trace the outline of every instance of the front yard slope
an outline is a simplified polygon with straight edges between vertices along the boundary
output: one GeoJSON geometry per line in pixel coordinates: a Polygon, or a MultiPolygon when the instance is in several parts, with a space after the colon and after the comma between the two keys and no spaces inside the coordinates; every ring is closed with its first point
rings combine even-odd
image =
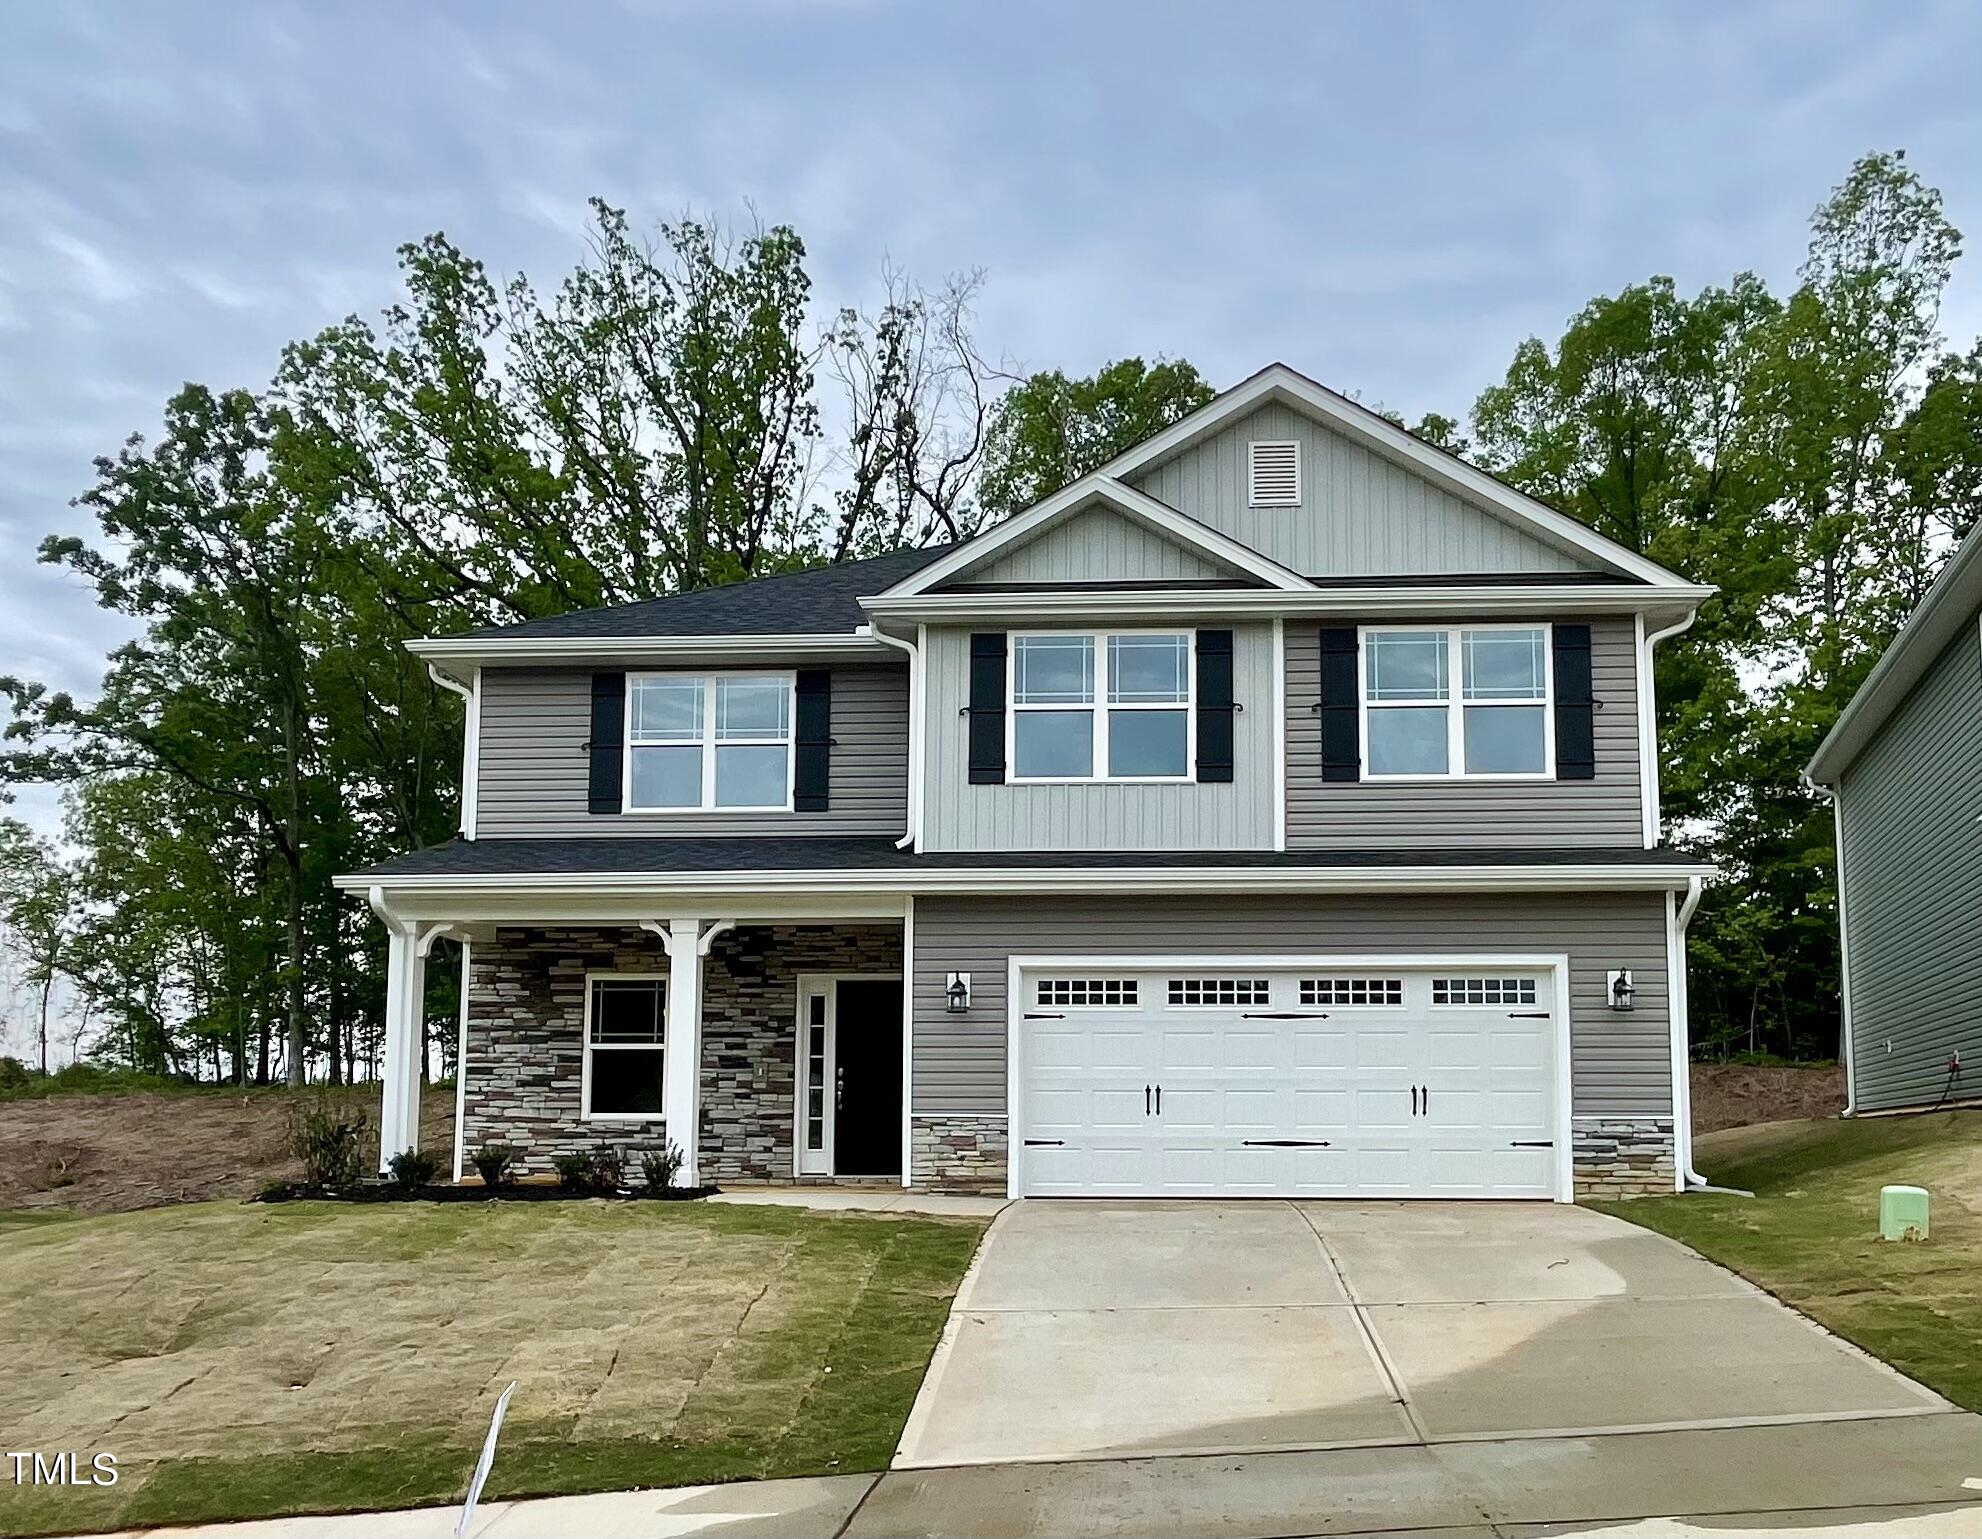
{"type": "Polygon", "coordinates": [[[518,1382],[487,1494],[494,1498],[885,1467],[983,1224],[738,1206],[587,1203],[341,1206],[301,1203],[276,1207],[204,1204],[0,1230],[0,1361],[0,1426],[11,1448],[115,1453],[123,1478],[111,1489],[0,1490],[0,1534],[72,1531],[445,1502],[459,1498],[501,1388],[518,1382]]]}
{"type": "Polygon", "coordinates": [[[1698,1193],[1609,1205],[1616,1215],[1670,1235],[1754,1281],[1828,1327],[1972,1411],[1982,1411],[1982,1110],[1901,1117],[1771,1123],[1702,1136],[1696,1142],[1695,1165],[1710,1182],[1754,1191],[1754,1199],[1698,1193]],[[1932,1193],[1932,1237],[1926,1243],[1887,1243],[1877,1239],[1878,1189],[1892,1183],[1923,1185],[1932,1193]]]}

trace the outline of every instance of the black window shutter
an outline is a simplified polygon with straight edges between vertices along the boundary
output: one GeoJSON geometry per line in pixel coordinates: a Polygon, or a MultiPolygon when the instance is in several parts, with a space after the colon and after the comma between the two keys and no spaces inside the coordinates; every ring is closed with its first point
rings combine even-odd
{"type": "Polygon", "coordinates": [[[1351,626],[1320,629],[1320,706],[1322,749],[1322,779],[1326,782],[1355,782],[1360,778],[1361,760],[1357,628],[1351,626]]]}
{"type": "Polygon", "coordinates": [[[591,681],[591,719],[589,744],[588,811],[593,814],[617,814],[622,811],[623,767],[622,758],[627,676],[623,672],[593,673],[591,681]]]}
{"type": "Polygon", "coordinates": [[[1556,625],[1552,629],[1556,777],[1565,780],[1596,778],[1593,723],[1594,705],[1590,625],[1556,625]]]}
{"type": "Polygon", "coordinates": [[[970,640],[970,675],[968,753],[968,779],[970,784],[1002,784],[1005,779],[1007,636],[1003,633],[972,633],[970,640]]]}
{"type": "Polygon", "coordinates": [[[804,669],[797,671],[795,686],[795,729],[794,810],[801,812],[822,812],[829,809],[829,782],[831,739],[831,671],[823,669],[804,669]]]}
{"type": "Polygon", "coordinates": [[[1196,780],[1208,783],[1230,783],[1234,778],[1233,632],[1229,630],[1201,630],[1196,633],[1197,742],[1196,780]]]}

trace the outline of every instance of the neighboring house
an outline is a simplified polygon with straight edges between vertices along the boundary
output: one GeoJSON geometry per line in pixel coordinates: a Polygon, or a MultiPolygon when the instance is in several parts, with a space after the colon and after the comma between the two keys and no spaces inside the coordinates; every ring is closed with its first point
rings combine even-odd
{"type": "Polygon", "coordinates": [[[885,1179],[919,1187],[1043,1194],[1530,1197],[1674,1190],[1689,1157],[1683,934],[1707,868],[1660,844],[1650,651],[1710,594],[1277,364],[1040,504],[961,544],[413,644],[468,705],[462,839],[339,879],[368,895],[390,938],[384,1149],[415,1139],[422,958],[441,933],[466,941],[458,1148],[506,1140],[536,1172],[569,1147],[681,1145],[688,1180],[885,1179]]]}
{"type": "Polygon", "coordinates": [[[1836,813],[1842,955],[1843,1048],[1849,1113],[1936,1105],[1982,1098],[1982,785],[1982,533],[1971,532],[1836,722],[1806,770],[1806,780],[1831,795],[1836,813]]]}

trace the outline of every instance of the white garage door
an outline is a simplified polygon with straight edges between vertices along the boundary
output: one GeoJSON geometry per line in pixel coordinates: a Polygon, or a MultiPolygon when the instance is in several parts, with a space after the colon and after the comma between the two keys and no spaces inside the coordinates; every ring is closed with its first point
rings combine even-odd
{"type": "Polygon", "coordinates": [[[1040,969],[1022,974],[1018,1076],[1018,1186],[1023,1195],[1294,1196],[1551,1198],[1560,1195],[1554,978],[1551,967],[1468,964],[1392,967],[1040,969]]]}

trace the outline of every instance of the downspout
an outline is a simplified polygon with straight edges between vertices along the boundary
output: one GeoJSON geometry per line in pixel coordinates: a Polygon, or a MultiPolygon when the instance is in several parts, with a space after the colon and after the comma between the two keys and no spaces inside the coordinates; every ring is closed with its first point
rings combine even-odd
{"type": "Polygon", "coordinates": [[[1670,1006],[1673,1012],[1675,1133],[1680,1176],[1686,1189],[1705,1188],[1708,1183],[1693,1167],[1690,1077],[1690,1011],[1685,942],[1687,927],[1702,898],[1704,889],[1703,877],[1690,877],[1685,896],[1678,906],[1674,921],[1675,953],[1670,1006]]]}
{"type": "Polygon", "coordinates": [[[1842,1114],[1847,1117],[1856,1116],[1854,1060],[1854,1040],[1849,969],[1848,923],[1846,911],[1841,799],[1836,789],[1818,782],[1805,772],[1800,778],[1806,788],[1830,801],[1833,814],[1836,883],[1840,953],[1840,997],[1841,1059],[1846,1078],[1847,1102],[1842,1114]]]}
{"type": "Polygon", "coordinates": [[[1657,631],[1642,634],[1640,645],[1641,667],[1640,708],[1641,768],[1646,782],[1641,789],[1645,805],[1644,842],[1646,848],[1656,848],[1662,835],[1662,817],[1660,803],[1660,772],[1657,742],[1655,678],[1653,668],[1653,650],[1658,642],[1685,632],[1695,623],[1698,613],[1694,609],[1680,621],[1657,631]]]}
{"type": "Polygon", "coordinates": [[[860,628],[869,636],[906,654],[909,665],[908,801],[905,832],[895,845],[898,850],[908,848],[918,842],[920,831],[923,778],[922,747],[924,704],[923,658],[916,643],[886,633],[871,623],[860,628]]]}
{"type": "Polygon", "coordinates": [[[461,803],[460,832],[465,839],[472,841],[475,836],[477,789],[477,756],[479,733],[479,692],[480,670],[476,669],[476,687],[471,689],[443,672],[431,660],[427,666],[429,677],[435,683],[464,699],[464,735],[460,784],[461,803]]]}

